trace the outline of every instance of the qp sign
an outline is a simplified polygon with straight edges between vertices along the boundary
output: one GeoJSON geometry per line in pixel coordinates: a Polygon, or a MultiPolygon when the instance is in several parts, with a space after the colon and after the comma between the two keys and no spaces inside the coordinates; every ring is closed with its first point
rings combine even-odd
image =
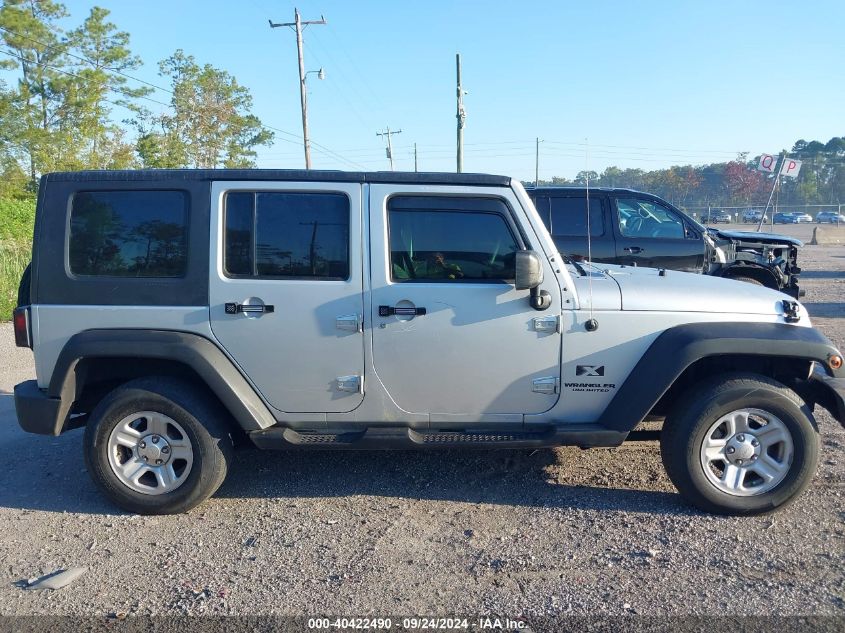
{"type": "Polygon", "coordinates": [[[798,160],[794,159],[785,158],[782,167],[781,166],[780,174],[784,176],[788,176],[793,178],[797,178],[801,167],[802,162],[798,160]]]}
{"type": "Polygon", "coordinates": [[[777,160],[773,155],[762,154],[758,166],[758,170],[770,173],[774,172],[777,160]]]}

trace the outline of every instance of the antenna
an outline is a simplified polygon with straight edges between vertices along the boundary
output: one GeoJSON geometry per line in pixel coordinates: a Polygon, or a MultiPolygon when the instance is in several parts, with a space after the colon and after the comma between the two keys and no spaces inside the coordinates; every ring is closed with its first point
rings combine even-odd
{"type": "MultiPolygon", "coordinates": [[[[591,240],[591,224],[589,186],[589,141],[585,137],[585,173],[586,195],[586,216],[588,261],[592,267],[591,240]]],[[[598,323],[593,314],[593,299],[592,270],[588,272],[589,304],[589,318],[585,324],[585,328],[589,333],[598,329],[598,323]]]]}

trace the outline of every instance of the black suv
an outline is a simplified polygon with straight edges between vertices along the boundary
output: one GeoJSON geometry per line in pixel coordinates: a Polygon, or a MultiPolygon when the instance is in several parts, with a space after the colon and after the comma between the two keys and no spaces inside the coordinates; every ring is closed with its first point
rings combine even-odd
{"type": "Polygon", "coordinates": [[[591,256],[594,262],[642,266],[708,274],[740,280],[776,289],[795,297],[803,296],[797,285],[797,277],[801,270],[796,264],[798,247],[803,246],[802,241],[787,236],[764,233],[719,230],[704,226],[661,198],[647,193],[621,188],[589,188],[589,213],[587,213],[587,187],[527,187],[541,218],[548,228],[560,252],[577,260],[591,256]],[[591,239],[588,247],[587,233],[588,221],[591,239]]]}

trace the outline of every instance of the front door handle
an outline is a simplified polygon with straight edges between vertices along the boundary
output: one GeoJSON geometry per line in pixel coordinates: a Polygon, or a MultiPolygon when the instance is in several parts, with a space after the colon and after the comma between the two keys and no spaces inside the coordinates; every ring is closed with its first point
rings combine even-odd
{"type": "Polygon", "coordinates": [[[384,305],[379,305],[379,316],[384,317],[395,315],[402,316],[421,316],[426,314],[427,310],[423,307],[395,307],[384,305]]]}
{"type": "Polygon", "coordinates": [[[638,254],[644,251],[644,249],[640,247],[636,246],[633,246],[629,247],[624,247],[624,249],[623,250],[632,254],[638,254]]]}
{"type": "Polygon", "coordinates": [[[258,304],[241,304],[233,302],[228,302],[224,304],[226,314],[234,314],[243,313],[248,315],[251,314],[255,314],[274,313],[274,305],[258,304]]]}

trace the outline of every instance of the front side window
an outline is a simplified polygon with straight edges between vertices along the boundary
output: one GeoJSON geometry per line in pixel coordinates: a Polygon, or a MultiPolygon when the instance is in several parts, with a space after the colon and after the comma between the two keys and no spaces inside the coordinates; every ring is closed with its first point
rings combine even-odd
{"type": "Polygon", "coordinates": [[[335,280],[344,280],[349,278],[349,236],[350,210],[348,198],[344,194],[323,193],[262,192],[229,192],[225,198],[224,271],[228,276],[335,280]]]}
{"type": "Polygon", "coordinates": [[[619,225],[620,233],[625,237],[648,238],[664,238],[685,239],[684,223],[680,217],[669,209],[652,201],[633,198],[629,199],[620,198],[616,200],[619,216],[619,225]]]}
{"type": "Polygon", "coordinates": [[[550,197],[551,225],[550,233],[555,236],[574,237],[585,237],[589,234],[593,236],[603,236],[605,232],[604,219],[602,211],[602,201],[598,198],[589,198],[589,214],[587,210],[587,197],[550,197]]]}
{"type": "Polygon", "coordinates": [[[389,202],[389,233],[392,280],[398,282],[424,281],[449,283],[456,282],[505,281],[515,277],[515,252],[520,249],[504,216],[488,210],[493,207],[488,200],[479,201],[476,212],[472,199],[463,199],[450,206],[449,199],[442,199],[436,208],[426,208],[426,204],[415,205],[413,197],[389,202]]]}
{"type": "Polygon", "coordinates": [[[68,251],[70,273],[81,276],[146,277],[182,277],[187,266],[187,194],[180,191],[135,191],[101,191],[79,192],[74,195],[71,206],[70,229],[68,251]]]}

